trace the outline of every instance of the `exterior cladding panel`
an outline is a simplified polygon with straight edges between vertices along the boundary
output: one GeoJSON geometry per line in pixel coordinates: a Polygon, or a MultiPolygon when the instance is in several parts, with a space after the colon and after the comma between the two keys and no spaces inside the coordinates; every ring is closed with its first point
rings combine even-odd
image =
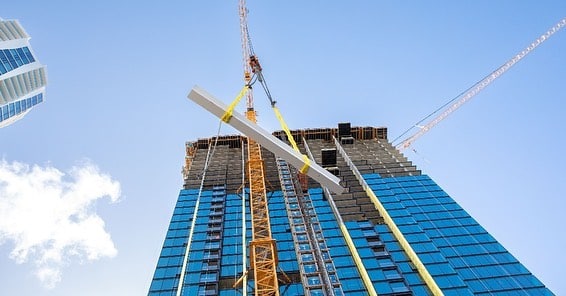
{"type": "MultiPolygon", "coordinates": [[[[445,295],[554,295],[515,258],[433,181],[427,175],[383,178],[376,174],[366,174],[364,178],[383,204],[427,268],[445,295]]],[[[385,241],[390,249],[397,249],[394,238],[383,225],[377,225],[375,229],[385,241]]]]}

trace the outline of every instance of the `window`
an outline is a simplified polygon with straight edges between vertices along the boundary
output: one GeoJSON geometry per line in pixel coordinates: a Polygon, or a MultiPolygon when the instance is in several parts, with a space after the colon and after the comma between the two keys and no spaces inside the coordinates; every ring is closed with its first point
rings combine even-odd
{"type": "Polygon", "coordinates": [[[207,237],[208,240],[217,240],[221,238],[221,235],[220,231],[209,231],[207,237]]]}
{"type": "Polygon", "coordinates": [[[16,52],[12,49],[10,50],[5,51],[7,57],[13,69],[15,69],[19,66],[14,58],[12,51],[16,52]]]}
{"type": "Polygon", "coordinates": [[[204,259],[219,259],[220,255],[220,251],[218,250],[206,250],[204,254],[204,259]]]}
{"type": "Polygon", "coordinates": [[[207,249],[219,249],[220,247],[220,242],[218,241],[214,242],[206,242],[204,248],[207,249]]]}
{"type": "Polygon", "coordinates": [[[396,282],[394,282],[390,283],[390,286],[393,291],[393,292],[398,293],[404,292],[408,292],[410,291],[408,287],[406,286],[404,282],[398,281],[396,282]]]}
{"type": "Polygon", "coordinates": [[[33,56],[28,48],[29,47],[23,47],[22,49],[24,53],[28,59],[30,63],[35,61],[34,57],[33,56]]]}
{"type": "Polygon", "coordinates": [[[308,273],[312,273],[316,272],[317,269],[315,264],[304,264],[303,267],[304,272],[308,274],[308,273]]]}
{"type": "Polygon", "coordinates": [[[218,270],[218,263],[219,263],[217,259],[213,260],[210,260],[203,262],[203,266],[202,267],[204,271],[213,271],[218,270]]]}
{"type": "Polygon", "coordinates": [[[396,269],[386,269],[383,271],[386,278],[386,279],[391,280],[395,279],[399,279],[402,277],[396,269]]]}
{"type": "Polygon", "coordinates": [[[20,59],[21,59],[23,64],[28,64],[29,62],[29,61],[22,48],[19,48],[16,50],[18,54],[20,59]]]}
{"type": "Polygon", "coordinates": [[[311,276],[307,278],[309,286],[310,285],[320,285],[321,283],[320,277],[318,276],[311,276]]]}
{"type": "Polygon", "coordinates": [[[216,295],[217,293],[217,284],[211,283],[206,283],[208,284],[203,284],[199,285],[198,295],[201,296],[216,295]]]}

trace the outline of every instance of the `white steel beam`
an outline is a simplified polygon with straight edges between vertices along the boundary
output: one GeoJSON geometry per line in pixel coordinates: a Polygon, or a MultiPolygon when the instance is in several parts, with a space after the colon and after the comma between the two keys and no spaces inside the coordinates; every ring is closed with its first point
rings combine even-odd
{"type": "MultiPolygon", "coordinates": [[[[234,111],[230,120],[229,124],[236,129],[254,140],[262,146],[283,159],[292,165],[296,168],[300,168],[304,166],[303,156],[298,152],[294,150],[289,146],[256,124],[252,122],[240,113],[234,111]]],[[[225,104],[198,86],[194,86],[187,97],[219,118],[222,117],[228,108],[225,104]]],[[[339,194],[346,190],[339,183],[340,179],[329,172],[314,162],[311,162],[307,175],[329,189],[333,192],[339,194]]]]}

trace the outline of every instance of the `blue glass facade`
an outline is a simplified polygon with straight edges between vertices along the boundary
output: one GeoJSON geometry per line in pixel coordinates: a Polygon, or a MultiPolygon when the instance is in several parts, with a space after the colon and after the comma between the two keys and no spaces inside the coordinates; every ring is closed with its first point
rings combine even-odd
{"type": "MultiPolygon", "coordinates": [[[[378,197],[426,267],[445,295],[554,295],[465,211],[434,182],[426,175],[389,178],[382,178],[377,174],[367,174],[364,178],[378,197]]],[[[395,248],[396,242],[393,235],[389,233],[384,225],[377,225],[375,228],[390,249],[395,248]]],[[[409,281],[413,289],[415,284],[409,281]]]]}
{"type": "Polygon", "coordinates": [[[19,67],[30,63],[35,62],[35,60],[28,47],[20,47],[22,48],[8,49],[4,49],[0,50],[0,75],[4,74],[19,67]]]}
{"type": "MultiPolygon", "coordinates": [[[[211,293],[207,294],[207,286],[211,291],[218,288],[217,283],[222,279],[238,280],[242,273],[242,215],[241,196],[234,194],[220,195],[217,191],[202,191],[188,259],[182,295],[216,295],[211,293]]],[[[387,244],[381,241],[381,236],[387,237],[387,233],[378,235],[369,222],[347,222],[346,225],[363,260],[377,292],[385,295],[413,291],[420,295],[427,295],[428,291],[399,246],[394,242],[387,244]]],[[[181,190],[166,237],[150,289],[149,295],[175,295],[179,280],[195,207],[198,196],[198,190],[181,190]]],[[[316,211],[328,250],[334,264],[328,264],[326,268],[335,268],[337,279],[341,284],[343,295],[367,295],[366,289],[330,206],[319,187],[308,190],[316,211]]],[[[300,272],[282,191],[269,192],[269,206],[272,234],[277,243],[279,266],[284,272],[290,274],[300,272]]],[[[280,286],[280,292],[284,295],[305,295],[301,282],[299,282],[280,286]]],[[[251,220],[248,203],[246,205],[247,232],[246,245],[251,239],[251,220]]],[[[233,295],[234,289],[219,289],[218,295],[233,295]]],[[[254,283],[249,281],[250,287],[254,283]]]]}
{"type": "MultiPolygon", "coordinates": [[[[437,185],[427,175],[390,178],[381,178],[377,173],[363,176],[374,191],[445,295],[554,295],[437,185]]],[[[223,279],[229,279],[234,283],[242,274],[242,198],[236,194],[228,194],[220,187],[215,190],[201,193],[184,280],[183,295],[217,295],[206,291],[218,291],[218,295],[234,295],[234,289],[222,289],[218,283],[223,279]]],[[[350,221],[345,223],[378,295],[410,294],[417,295],[432,295],[386,224],[373,225],[367,221],[350,221]]],[[[197,189],[181,190],[148,295],[175,295],[178,286],[196,202],[199,195],[197,189]]],[[[338,279],[341,284],[344,295],[367,295],[367,291],[330,206],[319,187],[309,190],[338,279]]],[[[269,206],[272,235],[276,239],[280,268],[287,273],[298,273],[299,268],[282,191],[269,192],[269,206]]],[[[282,295],[305,295],[301,282],[279,286],[282,295]]],[[[247,233],[246,244],[251,240],[251,229],[249,208],[246,204],[247,233]]],[[[249,280],[248,285],[253,287],[253,282],[249,280]]]]}
{"type": "MultiPolygon", "coordinates": [[[[266,183],[270,183],[267,195],[271,233],[276,242],[281,295],[334,296],[388,295],[392,296],[421,295],[554,295],[548,289],[433,181],[401,157],[388,142],[364,138],[339,151],[342,156],[331,169],[336,170],[348,192],[329,196],[316,184],[305,191],[300,175],[296,175],[283,160],[268,154],[264,159],[266,183]]],[[[243,204],[240,193],[244,169],[243,140],[237,137],[227,137],[217,149],[210,175],[203,182],[201,170],[206,151],[210,151],[209,140],[190,143],[189,148],[203,149],[200,155],[189,149],[186,154],[192,158],[192,172],[186,175],[184,188],[204,186],[205,190],[193,189],[181,190],[149,291],[149,295],[200,295],[253,295],[253,273],[248,274],[245,294],[240,279],[249,269],[249,244],[252,238],[251,219],[248,200],[243,204]]],[[[312,151],[327,151],[332,144],[316,137],[311,142],[312,151]]],[[[331,129],[311,130],[311,136],[321,137],[331,129]]]]}
{"type": "Polygon", "coordinates": [[[27,111],[27,110],[40,103],[43,102],[43,93],[24,99],[12,102],[7,104],[0,107],[0,122],[4,121],[10,118],[18,115],[27,111]]]}

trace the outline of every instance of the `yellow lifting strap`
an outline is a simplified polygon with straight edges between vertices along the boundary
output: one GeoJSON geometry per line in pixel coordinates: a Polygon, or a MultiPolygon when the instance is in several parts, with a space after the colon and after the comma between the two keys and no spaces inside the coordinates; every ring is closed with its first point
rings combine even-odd
{"type": "Polygon", "coordinates": [[[244,95],[245,95],[249,88],[249,86],[245,85],[237,96],[234,100],[229,106],[226,111],[221,118],[222,122],[228,123],[230,120],[232,116],[234,110],[236,106],[244,95]]]}
{"type": "MultiPolygon", "coordinates": [[[[272,107],[277,118],[279,122],[294,150],[300,153],[300,151],[295,141],[278,108],[274,105],[272,107]]],[[[308,171],[310,167],[310,159],[305,155],[303,155],[303,159],[304,163],[303,167],[299,170],[300,172],[301,173],[306,174],[308,171]]]]}

